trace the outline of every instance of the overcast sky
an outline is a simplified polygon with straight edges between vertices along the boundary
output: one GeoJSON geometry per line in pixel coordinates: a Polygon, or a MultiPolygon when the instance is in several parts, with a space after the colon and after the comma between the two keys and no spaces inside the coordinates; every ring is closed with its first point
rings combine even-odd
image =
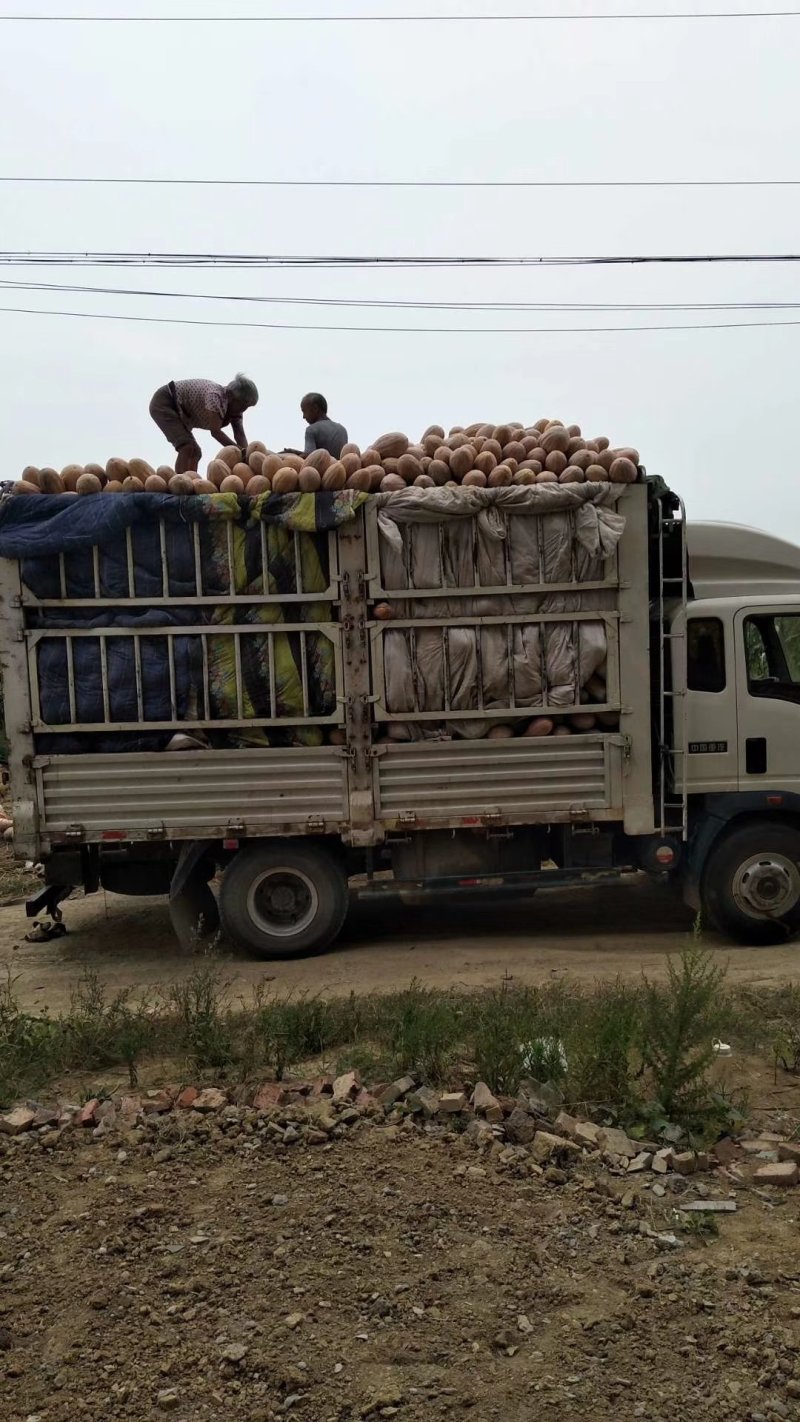
{"type": "MultiPolygon", "coordinates": [[[[3,24],[0,145],[3,174],[214,178],[607,179],[800,177],[799,19],[625,23],[334,25],[3,24]]],[[[26,463],[55,465],[138,455],[160,464],[171,454],[147,413],[151,392],[172,377],[252,375],[262,394],[247,431],[277,448],[301,441],[300,397],[317,388],[362,446],[389,428],[417,436],[426,425],[557,417],[638,449],[649,472],[661,474],[684,496],[690,516],[750,522],[800,542],[800,472],[795,450],[800,328],[619,333],[468,334],[250,330],[0,313],[0,387],[3,392],[3,475],[17,475],[26,463]]],[[[235,253],[483,256],[799,251],[800,189],[452,191],[0,186],[3,249],[235,253]]],[[[343,272],[6,269],[2,278],[207,293],[413,301],[673,302],[800,301],[800,268],[790,265],[657,268],[343,272]]],[[[378,326],[569,326],[798,319],[800,312],[469,313],[278,306],[154,297],[21,292],[1,290],[0,305],[194,319],[378,326]]],[[[283,0],[14,2],[17,13],[220,13],[412,13],[421,0],[316,0],[300,7],[283,0]]],[[[503,12],[649,8],[642,0],[564,6],[557,0],[504,0],[503,12]]],[[[436,0],[435,13],[476,13],[491,5],[436,0]]],[[[675,9],[710,8],[690,0],[675,9]]]]}

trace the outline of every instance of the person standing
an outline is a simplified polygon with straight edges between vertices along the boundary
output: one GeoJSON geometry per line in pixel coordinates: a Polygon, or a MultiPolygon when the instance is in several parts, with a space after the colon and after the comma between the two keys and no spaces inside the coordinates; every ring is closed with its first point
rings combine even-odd
{"type": "Polygon", "coordinates": [[[348,441],[348,433],[345,427],[329,418],[327,400],[320,393],[308,393],[301,402],[301,412],[308,426],[306,433],[304,453],[307,456],[317,449],[324,449],[338,460],[343,447],[348,441]]]}
{"type": "Polygon", "coordinates": [[[177,473],[196,472],[202,451],[192,432],[196,429],[208,430],[222,447],[239,446],[244,459],[247,443],[242,418],[244,412],[258,403],[258,390],[253,381],[239,372],[226,387],[206,379],[190,379],[170,382],[156,391],[148,407],[151,417],[177,452],[175,467],[177,473]],[[226,426],[231,426],[233,439],[223,432],[226,426]]]}

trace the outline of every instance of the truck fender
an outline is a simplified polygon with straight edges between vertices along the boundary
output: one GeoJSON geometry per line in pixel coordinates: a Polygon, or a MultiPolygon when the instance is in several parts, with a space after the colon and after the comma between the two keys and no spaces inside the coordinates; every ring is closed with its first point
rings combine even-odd
{"type": "Polygon", "coordinates": [[[800,823],[800,794],[784,792],[746,791],[708,796],[692,816],[694,822],[687,847],[685,874],[688,890],[698,892],[706,862],[714,845],[726,828],[737,820],[756,817],[765,819],[783,817],[795,819],[800,823]]]}

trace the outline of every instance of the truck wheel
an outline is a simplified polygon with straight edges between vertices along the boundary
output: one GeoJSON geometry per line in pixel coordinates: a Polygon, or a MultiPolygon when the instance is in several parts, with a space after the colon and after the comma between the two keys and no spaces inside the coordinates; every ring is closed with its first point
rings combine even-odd
{"type": "Polygon", "coordinates": [[[789,825],[761,821],[747,824],[729,834],[712,852],[703,875],[702,899],[703,909],[719,929],[743,944],[766,945],[786,941],[800,931],[800,831],[789,825]]]}
{"type": "Polygon", "coordinates": [[[238,852],[224,874],[219,899],[220,911],[224,929],[237,945],[267,959],[284,959],[322,951],[330,945],[342,927],[348,909],[348,890],[344,872],[326,849],[304,843],[279,841],[253,845],[238,852]]]}

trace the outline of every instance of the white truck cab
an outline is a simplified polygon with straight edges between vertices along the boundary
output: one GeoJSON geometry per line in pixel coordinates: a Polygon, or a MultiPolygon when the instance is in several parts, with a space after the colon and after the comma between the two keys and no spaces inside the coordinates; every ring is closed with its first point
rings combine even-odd
{"type": "Polygon", "coordinates": [[[790,935],[800,923],[800,549],[776,537],[731,523],[687,524],[689,600],[671,622],[674,717],[675,776],[686,794],[688,833],[686,884],[688,901],[707,909],[720,927],[742,941],[768,943],[790,935]]]}

